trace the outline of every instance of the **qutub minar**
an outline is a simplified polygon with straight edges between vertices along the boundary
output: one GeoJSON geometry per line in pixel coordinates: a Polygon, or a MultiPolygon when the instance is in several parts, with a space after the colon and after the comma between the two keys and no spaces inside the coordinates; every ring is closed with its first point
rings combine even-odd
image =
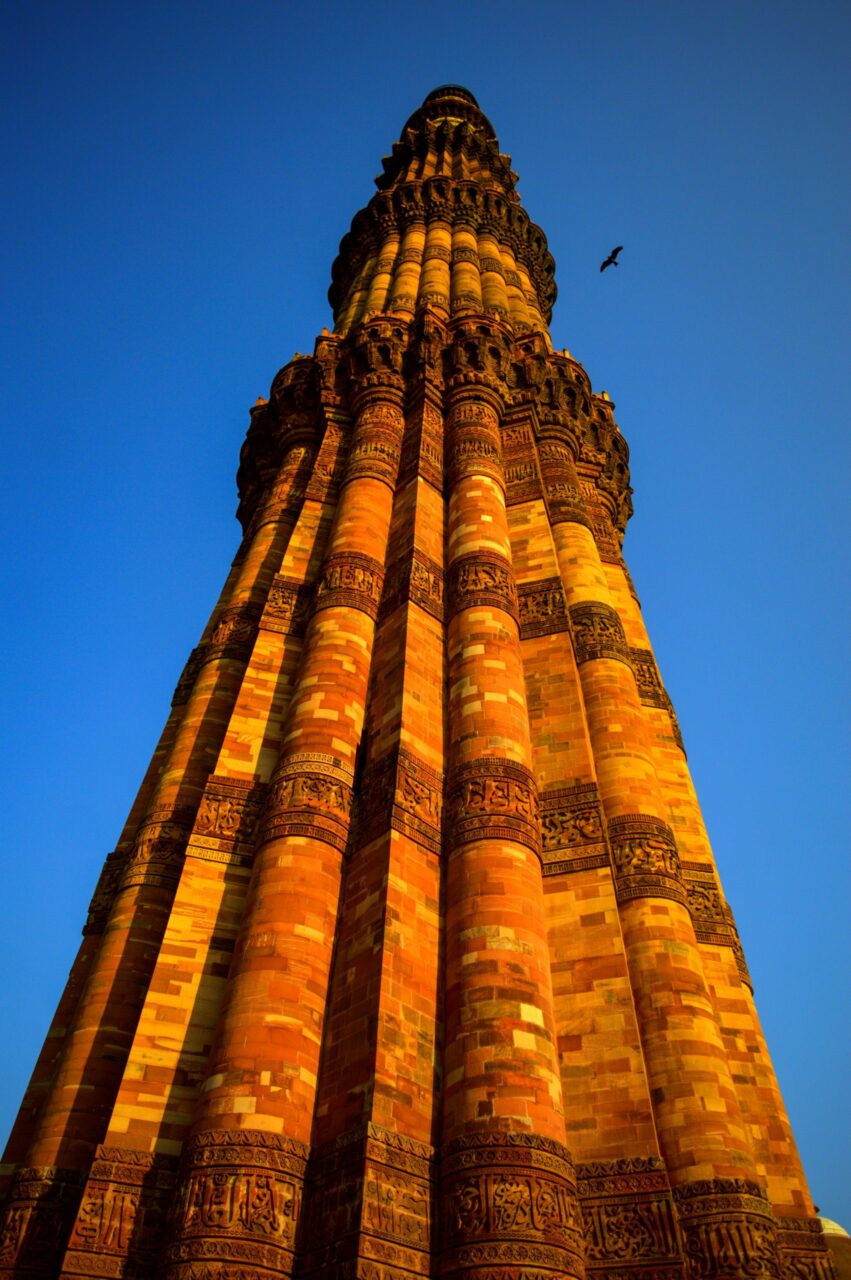
{"type": "Polygon", "coordinates": [[[0,1276],[244,1280],[267,1278],[541,1280],[563,1277],[827,1280],[832,1270],[761,1032],[736,927],[718,880],[672,707],[660,678],[620,546],[631,507],[627,448],[608,401],[569,353],[553,351],[547,327],[556,290],[545,236],[521,208],[509,160],[469,91],[450,85],[432,92],[407,123],[371,198],[342,241],[330,293],[336,327],[275,375],[269,399],[254,406],[238,475],[243,541],[209,623],[180,678],[165,728],[117,846],[107,857],[74,965],[6,1151],[0,1276]]]}

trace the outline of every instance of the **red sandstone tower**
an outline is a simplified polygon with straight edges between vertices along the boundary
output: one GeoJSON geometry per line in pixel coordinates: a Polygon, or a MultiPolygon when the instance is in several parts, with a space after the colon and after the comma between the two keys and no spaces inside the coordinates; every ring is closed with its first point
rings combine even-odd
{"type": "Polygon", "coordinates": [[[469,91],[450,85],[429,95],[385,160],[377,191],[342,242],[330,293],[336,328],[284,368],[253,412],[238,476],[243,540],[214,612],[179,681],[167,723],[132,811],[95,891],[82,945],[6,1150],[7,1205],[0,1235],[0,1276],[181,1279],[546,1280],[827,1279],[832,1273],[754,1008],[749,976],[701,819],[680,737],[620,549],[631,505],[626,446],[607,398],[593,393],[585,369],[549,341],[554,265],[543,234],[521,209],[509,160],[469,91]]]}

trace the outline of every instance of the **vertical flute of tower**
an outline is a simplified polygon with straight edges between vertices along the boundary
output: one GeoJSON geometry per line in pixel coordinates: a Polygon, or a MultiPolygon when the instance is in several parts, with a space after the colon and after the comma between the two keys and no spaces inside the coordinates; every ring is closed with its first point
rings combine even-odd
{"type": "Polygon", "coordinates": [[[684,868],[689,867],[686,888],[704,970],[714,998],[740,1108],[751,1135],[756,1172],[765,1183],[776,1214],[791,1221],[814,1212],[798,1152],[767,1049],[754,1002],[752,986],[730,906],[726,902],[701,811],[682,746],[670,738],[675,716],[656,669],[649,639],[639,607],[620,564],[604,565],[610,590],[623,622],[635,666],[643,667],[652,690],[643,709],[656,771],[664,790],[684,868]]]}
{"type": "MultiPolygon", "coordinates": [[[[719,1205],[731,1191],[725,1180],[737,1180],[737,1209],[752,1219],[751,1231],[763,1254],[757,1275],[771,1276],[777,1258],[776,1229],[764,1191],[757,1183],[749,1135],[742,1119],[715,1008],[706,981],[681,876],[680,860],[649,746],[623,628],[611,599],[594,535],[575,511],[555,503],[551,508],[552,531],[574,643],[599,789],[608,824],[619,913],[659,1139],[678,1204],[681,1224],[699,1251],[719,1205]]],[[[550,443],[541,460],[545,492],[560,485],[581,494],[567,440],[559,440],[558,429],[545,430],[550,443]]]]}
{"type": "MultiPolygon", "coordinates": [[[[360,347],[368,366],[355,401],[355,424],[348,465],[319,582],[315,610],[307,632],[302,663],[284,727],[280,760],[272,779],[260,833],[243,924],[192,1135],[186,1146],[183,1193],[187,1211],[166,1257],[170,1277],[195,1275],[191,1260],[213,1255],[233,1265],[252,1263],[290,1275],[310,1136],[341,877],[342,855],[348,836],[356,755],[363,723],[378,601],[380,597],[403,424],[399,372],[401,330],[386,345],[367,339],[360,347]],[[245,1242],[232,1243],[228,1215],[200,1220],[191,1212],[197,1186],[213,1165],[222,1177],[249,1186],[257,1169],[265,1177],[272,1169],[279,1204],[287,1205],[286,1229],[247,1256],[245,1242]]],[[[259,1215],[275,1212],[272,1192],[251,1202],[259,1215]]]]}
{"type": "Polygon", "coordinates": [[[296,469],[290,456],[285,458],[266,512],[260,515],[230,575],[185,675],[175,697],[175,706],[122,837],[125,846],[106,867],[94,897],[91,921],[101,932],[84,974],[50,1085],[33,1125],[27,1153],[21,1160],[27,1174],[25,1187],[10,1189],[8,1212],[27,1226],[21,1237],[22,1258],[30,1275],[53,1275],[54,1251],[65,1247],[61,1234],[52,1229],[40,1232],[35,1221],[44,1209],[52,1213],[51,1198],[72,1209],[97,1144],[103,1139],[170,911],[186,843],[209,769],[218,749],[241,682],[247,656],[243,634],[259,614],[258,598],[266,591],[293,524],[283,513],[286,492],[296,483],[296,469]],[[143,813],[133,831],[133,817],[143,813]]]}
{"type": "MultiPolygon", "coordinates": [[[[540,833],[518,629],[517,596],[510,556],[499,429],[502,399],[473,374],[460,375],[449,391],[447,429],[449,491],[447,540],[448,766],[446,1022],[441,1167],[442,1235],[441,1276],[490,1276],[495,1261],[511,1254],[564,1276],[585,1275],[573,1165],[566,1147],[540,865],[540,833]],[[531,1191],[526,1247],[520,1251],[498,1207],[502,1187],[520,1172],[531,1191]]],[[[501,335],[491,332],[489,354],[476,362],[487,369],[491,353],[501,363],[501,335]]],[[[456,335],[456,347],[464,345],[464,333],[456,335]]]]}

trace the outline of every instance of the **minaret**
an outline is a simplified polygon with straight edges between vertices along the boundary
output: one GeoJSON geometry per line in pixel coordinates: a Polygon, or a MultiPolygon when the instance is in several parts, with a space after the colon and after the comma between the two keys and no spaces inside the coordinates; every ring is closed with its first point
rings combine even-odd
{"type": "Polygon", "coordinates": [[[334,330],[281,370],[253,410],[238,475],[243,540],[212,616],[179,681],[163,734],[119,842],[103,866],[81,947],[5,1154],[8,1200],[0,1238],[0,1276],[265,1280],[279,1277],[468,1280],[829,1278],[832,1272],[758,1021],[739,938],[715,868],[673,709],[665,692],[620,547],[632,508],[627,448],[606,395],[594,393],[582,365],[550,343],[554,261],[516,194],[517,177],[471,93],[444,85],[408,121],[333,267],[334,330]]]}

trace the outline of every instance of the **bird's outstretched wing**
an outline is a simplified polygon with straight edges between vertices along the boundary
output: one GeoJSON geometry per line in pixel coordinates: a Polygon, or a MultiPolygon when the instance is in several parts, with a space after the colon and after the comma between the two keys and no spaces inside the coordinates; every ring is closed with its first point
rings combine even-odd
{"type": "Polygon", "coordinates": [[[619,245],[614,248],[606,260],[600,265],[600,271],[603,272],[609,265],[617,265],[617,255],[623,250],[623,245],[619,245]]]}

